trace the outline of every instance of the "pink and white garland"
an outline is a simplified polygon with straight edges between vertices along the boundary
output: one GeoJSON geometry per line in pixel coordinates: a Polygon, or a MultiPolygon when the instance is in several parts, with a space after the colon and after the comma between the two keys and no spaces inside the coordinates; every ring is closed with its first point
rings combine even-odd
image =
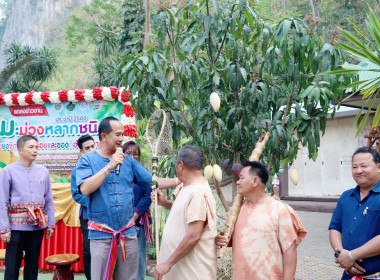
{"type": "Polygon", "coordinates": [[[118,89],[117,87],[98,87],[100,88],[88,89],[64,90],[57,92],[49,92],[51,91],[39,92],[33,91],[26,93],[14,93],[8,94],[0,93],[0,105],[13,106],[25,106],[35,104],[42,105],[46,103],[78,102],[83,101],[91,102],[97,100],[113,101],[117,100],[123,104],[123,112],[121,116],[121,121],[124,127],[124,141],[135,140],[137,137],[137,127],[135,121],[135,110],[132,109],[131,103],[129,98],[130,92],[122,87],[118,89]]]}

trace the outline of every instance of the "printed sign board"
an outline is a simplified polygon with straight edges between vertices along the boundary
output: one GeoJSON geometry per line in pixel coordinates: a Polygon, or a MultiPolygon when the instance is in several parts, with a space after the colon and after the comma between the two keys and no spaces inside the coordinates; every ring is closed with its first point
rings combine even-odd
{"type": "MultiPolygon", "coordinates": [[[[82,135],[88,134],[92,135],[98,147],[98,126],[100,121],[107,116],[113,116],[121,120],[124,126],[125,141],[136,138],[136,127],[134,121],[134,113],[126,93],[117,89],[117,94],[107,98],[108,88],[101,88],[101,93],[96,100],[92,89],[90,96],[78,101],[71,97],[74,102],[68,101],[71,93],[77,98],[76,91],[65,91],[67,97],[60,95],[60,102],[53,103],[47,102],[38,102],[44,104],[23,104],[22,100],[23,96],[17,96],[18,104],[14,104],[14,98],[0,94],[0,169],[18,160],[17,141],[20,136],[29,134],[37,137],[39,141],[39,154],[35,162],[43,165],[49,169],[50,173],[56,175],[56,178],[52,177],[52,181],[61,180],[57,182],[65,183],[70,180],[71,170],[75,167],[80,155],[76,140],[82,135]],[[122,93],[124,98],[119,98],[122,93]]],[[[44,93],[31,93],[37,96],[44,93]]],[[[39,100],[35,96],[33,100],[39,100]]]]}

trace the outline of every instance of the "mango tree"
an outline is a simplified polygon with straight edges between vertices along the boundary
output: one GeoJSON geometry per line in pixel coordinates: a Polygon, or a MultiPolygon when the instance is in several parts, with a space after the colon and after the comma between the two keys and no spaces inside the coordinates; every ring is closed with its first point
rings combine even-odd
{"type": "MultiPolygon", "coordinates": [[[[205,163],[219,163],[229,157],[234,163],[246,161],[262,130],[269,131],[272,135],[266,147],[262,160],[276,173],[281,165],[294,161],[300,145],[308,147],[310,157],[315,159],[320,143],[320,132],[325,130],[330,100],[339,98],[342,92],[336,89],[344,79],[338,80],[333,76],[320,76],[319,73],[337,68],[342,59],[340,52],[330,45],[322,43],[321,39],[305,23],[298,19],[285,19],[274,25],[269,24],[260,19],[252,7],[244,0],[237,1],[227,0],[222,3],[216,1],[200,0],[197,5],[190,2],[180,9],[172,8],[160,11],[152,17],[152,38],[154,42],[142,53],[126,56],[119,70],[131,92],[138,92],[138,98],[133,100],[138,116],[147,117],[159,106],[169,114],[173,129],[174,144],[178,145],[183,137],[191,137],[193,143],[202,148],[205,163]],[[221,100],[220,109],[216,112],[210,105],[209,98],[212,92],[216,92],[221,100]]],[[[214,181],[226,210],[227,205],[216,181],[214,181]]]]}

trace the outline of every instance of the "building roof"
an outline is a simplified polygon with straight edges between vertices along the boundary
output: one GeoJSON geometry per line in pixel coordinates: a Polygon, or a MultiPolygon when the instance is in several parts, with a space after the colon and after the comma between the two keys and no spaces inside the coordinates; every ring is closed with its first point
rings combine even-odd
{"type": "MultiPolygon", "coordinates": [[[[362,108],[366,109],[370,106],[370,102],[366,99],[362,100],[362,95],[360,95],[360,92],[356,92],[355,94],[346,100],[342,101],[341,104],[342,105],[355,108],[362,108]]],[[[358,73],[357,71],[359,81],[369,80],[377,78],[380,78],[380,72],[370,71],[359,71],[358,73]]],[[[361,67],[368,69],[379,69],[380,71],[380,65],[375,64],[369,61],[363,61],[357,65],[361,67]]],[[[380,97],[377,97],[372,107],[372,110],[375,111],[376,109],[380,104],[380,97]]],[[[344,95],[343,98],[348,96],[352,94],[352,89],[348,89],[344,95]]],[[[371,85],[369,85],[364,88],[367,88],[371,85]]],[[[335,104],[339,103],[335,101],[334,104],[335,104]]]]}

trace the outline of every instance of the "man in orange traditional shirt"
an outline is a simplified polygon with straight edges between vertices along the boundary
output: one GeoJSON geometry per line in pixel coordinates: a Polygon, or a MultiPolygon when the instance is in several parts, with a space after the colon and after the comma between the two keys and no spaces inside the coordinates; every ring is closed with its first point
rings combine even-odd
{"type": "MultiPolygon", "coordinates": [[[[238,280],[294,280],[296,270],[297,258],[297,247],[306,233],[302,224],[294,210],[284,203],[273,197],[268,196],[265,192],[265,185],[269,177],[268,171],[264,165],[258,162],[247,162],[241,172],[239,181],[237,182],[239,194],[245,197],[244,201],[237,219],[232,240],[233,279],[238,280]]],[[[227,238],[221,233],[216,238],[216,244],[219,248],[227,243],[227,238]]]]}

